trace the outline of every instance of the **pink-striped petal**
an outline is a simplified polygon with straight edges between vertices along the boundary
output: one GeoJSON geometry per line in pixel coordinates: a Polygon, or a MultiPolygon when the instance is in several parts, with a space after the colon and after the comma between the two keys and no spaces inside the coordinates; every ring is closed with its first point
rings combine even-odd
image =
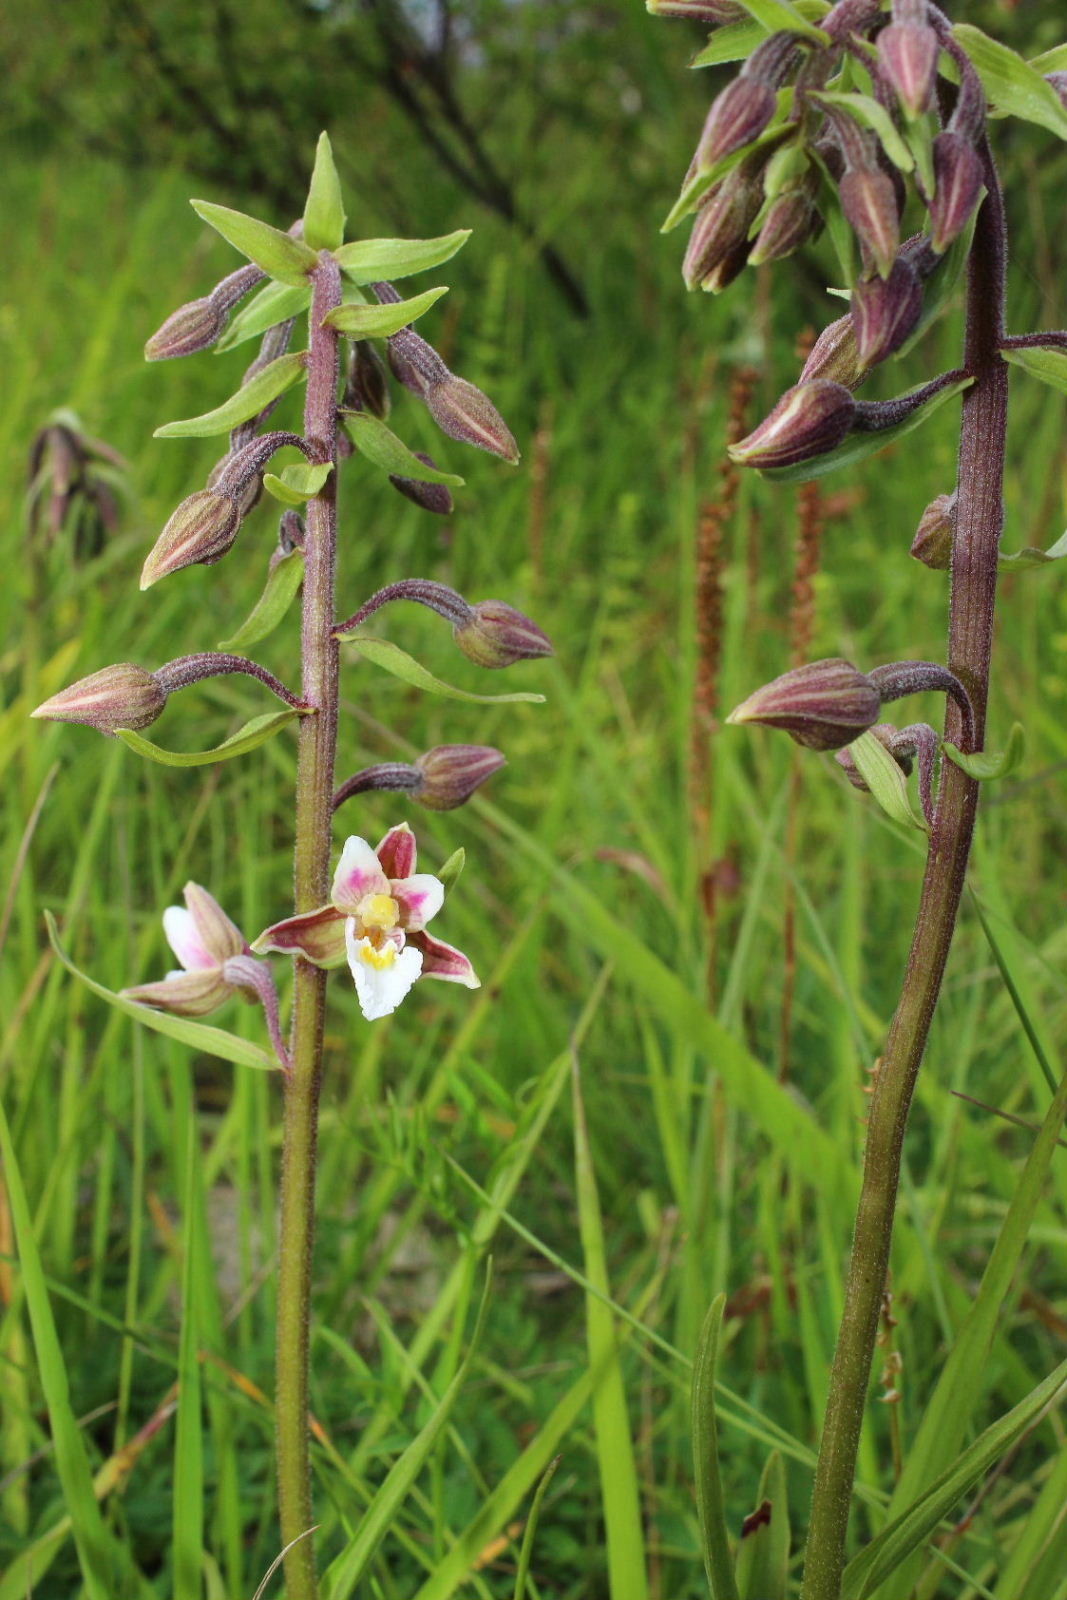
{"type": "Polygon", "coordinates": [[[215,969],[220,965],[207,946],[191,911],[182,907],[170,906],[163,912],[163,927],[167,941],[183,968],[190,971],[215,969]]]}
{"type": "Polygon", "coordinates": [[[203,945],[211,954],[218,966],[231,957],[248,953],[249,946],[240,930],[226,914],[211,894],[198,884],[189,881],[183,891],[186,904],[192,916],[203,945]]]}
{"type": "Polygon", "coordinates": [[[389,879],[406,879],[414,873],[416,862],[416,840],[408,824],[404,822],[389,830],[378,847],[377,856],[383,870],[389,879]]]}
{"type": "Polygon", "coordinates": [[[132,1001],[190,1018],[202,1016],[214,1010],[225,1001],[233,991],[217,967],[209,971],[200,970],[175,974],[160,982],[125,989],[121,991],[123,997],[132,1001]]]}
{"type": "Polygon", "coordinates": [[[469,959],[460,951],[424,932],[418,931],[409,935],[409,943],[423,952],[422,975],[460,984],[472,989],[482,986],[469,959]]]}
{"type": "Polygon", "coordinates": [[[383,869],[378,857],[365,839],[353,835],[346,840],[334,877],[331,899],[335,908],[343,915],[353,915],[362,897],[371,893],[389,894],[388,876],[383,869]]]}
{"type": "Polygon", "coordinates": [[[343,964],[345,956],[344,914],[330,905],[276,923],[260,934],[251,947],[258,954],[274,951],[290,954],[301,954],[318,966],[329,967],[343,964]]]}
{"type": "Polygon", "coordinates": [[[439,911],[444,901],[444,888],[440,880],[430,874],[417,874],[408,878],[391,881],[391,894],[400,907],[400,926],[408,932],[422,929],[439,911]]]}

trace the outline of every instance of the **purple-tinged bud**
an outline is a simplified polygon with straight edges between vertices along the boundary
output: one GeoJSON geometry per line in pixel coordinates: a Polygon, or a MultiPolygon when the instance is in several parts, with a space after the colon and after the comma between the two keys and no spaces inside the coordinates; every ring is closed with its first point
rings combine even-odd
{"type": "Polygon", "coordinates": [[[757,265],[786,257],[817,234],[822,224],[814,203],[815,182],[806,180],[800,184],[782,192],[771,204],[749,256],[752,265],[757,265]]]}
{"type": "Polygon", "coordinates": [[[365,411],[380,420],[387,418],[392,407],[385,364],[373,345],[365,340],[353,342],[342,404],[348,409],[365,411]]]}
{"type": "Polygon", "coordinates": [[[295,509],[287,509],[282,514],[279,521],[279,549],[283,555],[289,555],[294,549],[304,549],[306,532],[304,520],[295,509]]]}
{"type": "Polygon", "coordinates": [[[200,352],[213,346],[223,330],[227,320],[226,313],[209,297],[199,299],[182,306],[169,316],[154,335],[147,341],[144,350],[146,360],[151,361],[170,359],[200,352]]]}
{"type": "Polygon", "coordinates": [[[710,190],[698,210],[683,261],[683,278],[689,290],[702,286],[714,270],[742,247],[748,250],[748,232],[763,202],[762,174],[764,163],[749,157],[710,190]]]}
{"type": "Polygon", "coordinates": [[[892,86],[908,116],[914,118],[925,112],[931,104],[935,85],[939,46],[936,34],[929,26],[907,23],[892,23],[879,34],[877,44],[880,67],[884,76],[892,86]]]}
{"type": "Polygon", "coordinates": [[[867,374],[858,352],[855,330],[851,315],[845,315],[829,325],[816,340],[802,370],[798,383],[805,384],[821,378],[851,389],[859,386],[867,374]]]}
{"type": "Polygon", "coordinates": [[[448,367],[435,349],[409,326],[387,340],[387,354],[389,366],[396,380],[406,389],[420,398],[424,398],[431,386],[450,376],[448,367]]]}
{"type": "Polygon", "coordinates": [[[204,490],[193,494],[180,504],[168,521],[145,562],[139,588],[146,590],[165,576],[192,564],[212,564],[225,555],[235,542],[241,523],[241,510],[231,498],[211,490],[204,490]]]}
{"type": "Polygon", "coordinates": [[[941,494],[934,498],[923,512],[910,551],[912,556],[933,570],[949,570],[951,562],[955,523],[956,491],[951,494],[941,494]]]}
{"type": "Polygon", "coordinates": [[[702,292],[714,294],[720,293],[727,287],[742,273],[750,258],[750,251],[747,241],[737,246],[711,268],[700,282],[702,292]]]}
{"type": "MultiPolygon", "coordinates": [[[[450,515],[453,509],[453,500],[447,485],[390,474],[389,481],[395,489],[422,509],[437,515],[450,515]]],[[[422,452],[414,452],[417,458],[429,467],[436,468],[432,457],[422,452]]]]}
{"type": "Polygon", "coordinates": [[[840,181],[839,193],[844,214],[860,243],[865,256],[872,261],[882,277],[888,276],[895,259],[899,243],[899,213],[896,193],[893,182],[887,174],[876,169],[856,167],[846,172],[840,181]]]}
{"type": "Polygon", "coordinates": [[[931,242],[935,251],[942,253],[965,229],[980,200],[984,186],[984,172],[981,160],[972,145],[959,134],[947,131],[938,135],[933,144],[933,160],[935,188],[929,207],[931,222],[931,242]]]}
{"type": "Polygon", "coordinates": [[[441,811],[454,809],[464,804],[483,782],[506,763],[504,755],[495,748],[470,745],[446,745],[429,750],[418,758],[414,764],[423,781],[412,793],[418,803],[428,808],[441,811]]]}
{"type": "Polygon", "coordinates": [[[746,16],[745,8],[736,0],[646,0],[646,8],[654,16],[692,20],[710,26],[721,26],[744,20],[746,16]]]}
{"type": "Polygon", "coordinates": [[[800,745],[820,751],[839,750],[876,724],[881,706],[881,696],[872,681],[844,659],[828,659],[791,670],[755,692],[725,719],[732,724],[756,722],[783,729],[800,745]]]}
{"type": "MultiPolygon", "coordinates": [[[[263,479],[261,473],[252,473],[247,475],[235,491],[233,499],[242,520],[254,509],[261,499],[263,491],[263,479]]],[[[216,489],[220,481],[233,467],[235,454],[231,452],[216,462],[208,475],[206,482],[208,491],[216,489]]],[[[231,498],[228,494],[223,498],[231,498]]]]}
{"type": "Polygon", "coordinates": [[[470,607],[470,616],[455,626],[454,635],[456,642],[465,655],[479,666],[494,669],[503,668],[521,660],[539,658],[553,654],[553,647],[544,632],[526,616],[505,602],[489,598],[470,607]]]}
{"type": "Polygon", "coordinates": [[[775,89],[768,83],[743,75],[736,78],[717,96],[708,113],[695,156],[697,170],[705,173],[726,157],[754,141],[765,129],[774,117],[777,105],[775,89]]]}
{"type": "Polygon", "coordinates": [[[1067,71],[1060,70],[1045,74],[1045,81],[1051,85],[1063,105],[1067,110],[1067,71]]]}
{"type": "Polygon", "coordinates": [[[917,326],[923,307],[923,290],[919,275],[905,262],[898,258],[888,277],[863,280],[854,287],[851,300],[851,312],[860,360],[868,368],[886,359],[902,346],[917,326]]]}
{"type": "Polygon", "coordinates": [[[521,458],[515,440],[498,412],[486,395],[471,383],[450,373],[445,379],[430,385],[423,398],[432,418],[446,435],[458,441],[488,451],[513,465],[521,458]]]}
{"type": "Polygon", "coordinates": [[[817,378],[789,389],[755,430],[728,450],[730,457],[739,464],[759,468],[785,467],[822,455],[840,444],[850,431],[856,414],[856,402],[848,389],[841,384],[817,378]]]}
{"type": "Polygon", "coordinates": [[[165,708],[167,696],[151,672],[129,663],[120,663],[103,669],[80,680],[50,698],[31,713],[34,718],[82,724],[111,735],[118,729],[141,730],[156,721],[165,708]]]}

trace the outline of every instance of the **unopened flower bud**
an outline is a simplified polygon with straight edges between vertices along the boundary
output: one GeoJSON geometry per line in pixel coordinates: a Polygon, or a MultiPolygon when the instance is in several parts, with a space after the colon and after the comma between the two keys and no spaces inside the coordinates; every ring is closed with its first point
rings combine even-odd
{"type": "Polygon", "coordinates": [[[478,665],[493,669],[503,668],[521,660],[547,656],[553,653],[551,642],[540,628],[522,613],[503,601],[490,599],[472,605],[469,616],[454,627],[455,640],[465,655],[478,665]]]}
{"type": "MultiPolygon", "coordinates": [[[[389,481],[395,489],[422,509],[438,515],[450,515],[453,509],[453,501],[448,485],[390,474],[389,481]]],[[[432,469],[435,465],[431,456],[422,452],[415,452],[417,458],[432,469]]]]}
{"type": "Polygon", "coordinates": [[[951,564],[955,517],[956,495],[955,491],[951,494],[941,494],[931,501],[922,514],[910,551],[911,555],[933,570],[948,570],[951,564]]]}
{"type": "Polygon", "coordinates": [[[388,417],[391,407],[386,367],[374,346],[365,339],[353,342],[342,405],[349,409],[366,412],[382,421],[388,417]]]}
{"type": "Polygon", "coordinates": [[[867,368],[886,359],[902,346],[917,326],[923,307],[923,290],[919,276],[910,265],[898,258],[887,278],[876,278],[860,281],[853,289],[851,303],[859,357],[867,368]]]}
{"type": "Polygon", "coordinates": [[[470,382],[450,373],[445,379],[431,385],[424,395],[425,403],[433,419],[446,435],[458,441],[487,451],[514,465],[520,460],[520,453],[510,431],[488,397],[470,382]]]}
{"type": "Polygon", "coordinates": [[[1045,74],[1045,81],[1051,85],[1063,105],[1067,110],[1067,71],[1060,70],[1045,74]]]}
{"type": "Polygon", "coordinates": [[[817,339],[800,374],[799,383],[805,384],[818,379],[824,379],[852,389],[858,386],[868,374],[859,356],[855,330],[851,315],[845,315],[828,326],[817,339]]]}
{"type": "Polygon", "coordinates": [[[815,181],[806,179],[801,183],[784,191],[771,203],[749,257],[752,266],[787,257],[816,234],[822,224],[814,204],[815,181]]]}
{"type": "Polygon", "coordinates": [[[507,762],[505,756],[495,748],[470,745],[449,745],[434,748],[420,756],[414,764],[421,776],[421,786],[413,791],[414,798],[423,806],[436,810],[451,810],[464,804],[482,783],[507,762]]]}
{"type": "Polygon", "coordinates": [[[434,347],[408,326],[387,340],[388,363],[394,377],[403,387],[423,399],[431,386],[450,376],[448,367],[434,347]]]}
{"type": "Polygon", "coordinates": [[[146,343],[144,352],[146,360],[155,361],[174,358],[200,352],[213,346],[226,324],[226,314],[212,298],[202,298],[182,306],[168,317],[158,330],[146,343]]]}
{"type": "MultiPolygon", "coordinates": [[[[242,521],[255,507],[263,495],[263,481],[262,474],[253,472],[244,476],[233,498],[242,521]]],[[[233,451],[219,460],[212,468],[206,480],[207,489],[215,489],[222,477],[232,470],[235,458],[233,451]]],[[[231,498],[227,494],[223,498],[231,498]]]]}
{"type": "Polygon", "coordinates": [[[646,0],[647,11],[658,17],[687,19],[711,26],[720,26],[744,20],[746,16],[744,8],[737,0],[646,0]]]}
{"type": "Polygon", "coordinates": [[[757,139],[772,120],[777,106],[777,96],[771,84],[743,75],[736,78],[717,96],[708,113],[695,156],[697,170],[706,172],[726,157],[757,139]]]}
{"type": "Polygon", "coordinates": [[[856,403],[848,388],[822,378],[797,385],[786,391],[767,417],[748,436],[729,448],[730,457],[740,464],[760,468],[785,467],[819,456],[836,447],[849,434],[856,412],[856,403]]]}
{"type": "Polygon", "coordinates": [[[853,168],[845,173],[840,182],[839,193],[843,211],[864,252],[884,278],[888,275],[895,259],[899,242],[899,211],[894,184],[887,174],[875,168],[853,168]]]}
{"type": "Polygon", "coordinates": [[[936,34],[928,25],[909,23],[893,23],[882,30],[877,39],[879,64],[883,74],[895,91],[909,117],[918,117],[930,107],[934,91],[939,47],[936,34]]]}
{"type": "Polygon", "coordinates": [[[873,682],[844,659],[827,659],[789,671],[755,692],[729,715],[726,722],[737,724],[756,722],[783,729],[800,745],[824,752],[841,748],[877,723],[882,698],[873,682]]]}
{"type": "Polygon", "coordinates": [[[82,724],[112,735],[118,728],[138,731],[152,724],[164,711],[167,697],[152,673],[131,663],[120,663],[103,669],[80,680],[50,698],[31,713],[34,718],[82,724]]]}
{"type": "Polygon", "coordinates": [[[742,273],[750,258],[750,247],[745,242],[737,246],[715,264],[701,280],[700,287],[704,293],[719,294],[726,288],[742,273]]]}
{"type": "Polygon", "coordinates": [[[703,285],[716,268],[743,247],[747,252],[749,230],[759,211],[763,198],[762,177],[763,161],[748,157],[712,188],[697,212],[683,262],[683,279],[690,290],[703,285]]]}
{"type": "Polygon", "coordinates": [[[933,146],[935,190],[929,205],[931,224],[931,242],[936,252],[943,252],[965,229],[980,200],[984,186],[984,173],[981,160],[972,145],[958,133],[947,131],[938,135],[933,146]]]}
{"type": "Polygon", "coordinates": [[[233,546],[241,524],[241,513],[237,504],[226,496],[208,489],[193,494],[180,504],[168,521],[144,564],[140,584],[143,591],[165,576],[192,564],[214,564],[233,546]]]}

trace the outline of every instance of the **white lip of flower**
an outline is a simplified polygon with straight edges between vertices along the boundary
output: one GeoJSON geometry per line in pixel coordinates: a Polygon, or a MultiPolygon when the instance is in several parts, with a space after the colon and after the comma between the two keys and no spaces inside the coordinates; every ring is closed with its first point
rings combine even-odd
{"type": "Polygon", "coordinates": [[[420,951],[406,944],[404,932],[399,925],[400,907],[391,895],[371,892],[362,897],[354,914],[345,920],[346,952],[363,1014],[367,1020],[377,1020],[392,1013],[406,996],[422,973],[423,957],[420,951]]]}

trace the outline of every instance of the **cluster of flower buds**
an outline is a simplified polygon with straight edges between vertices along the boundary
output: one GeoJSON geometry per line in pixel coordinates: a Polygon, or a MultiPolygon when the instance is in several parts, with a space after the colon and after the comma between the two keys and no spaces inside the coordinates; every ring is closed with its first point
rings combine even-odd
{"type": "Polygon", "coordinates": [[[37,433],[30,448],[28,464],[28,530],[34,550],[42,541],[50,546],[65,527],[73,534],[73,555],[80,560],[98,555],[108,534],[115,532],[119,521],[119,491],[128,464],[110,445],[87,434],[74,412],[64,409],[54,412],[46,425],[37,433]]]}

